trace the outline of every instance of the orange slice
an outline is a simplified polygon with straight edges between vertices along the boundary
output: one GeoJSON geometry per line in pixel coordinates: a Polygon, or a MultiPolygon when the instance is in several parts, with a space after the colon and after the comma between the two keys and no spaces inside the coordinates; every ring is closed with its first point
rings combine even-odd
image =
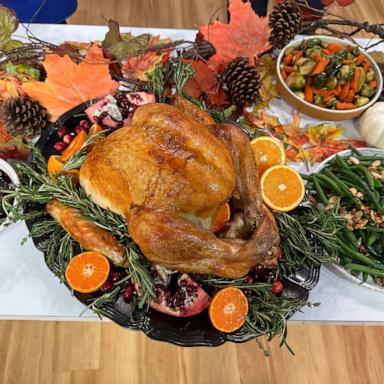
{"type": "Polygon", "coordinates": [[[48,160],[47,164],[47,168],[48,172],[51,176],[55,175],[60,172],[64,165],[64,164],[61,160],[61,156],[55,155],[51,155],[48,160]]]}
{"type": "Polygon", "coordinates": [[[238,288],[233,287],[230,287],[219,290],[211,301],[209,308],[209,317],[214,327],[220,331],[228,333],[236,331],[244,324],[246,315],[247,315],[249,307],[247,298],[243,292],[238,288]]]}
{"type": "Polygon", "coordinates": [[[228,203],[225,203],[220,206],[218,211],[212,223],[211,228],[212,232],[216,233],[220,231],[230,219],[230,207],[228,203]]]}
{"type": "Polygon", "coordinates": [[[73,257],[66,268],[65,275],[68,284],[73,290],[84,293],[89,293],[97,291],[106,281],[108,277],[110,269],[110,265],[108,259],[104,256],[96,252],[84,252],[73,257]]]}
{"type": "Polygon", "coordinates": [[[65,162],[76,153],[80,150],[86,140],[88,136],[86,132],[81,130],[73,140],[63,152],[61,158],[61,162],[65,162]]]}
{"type": "Polygon", "coordinates": [[[285,163],[285,151],[283,145],[277,140],[269,136],[263,136],[254,139],[250,143],[252,147],[255,157],[258,169],[259,178],[265,171],[265,170],[275,165],[281,165],[285,163]]]}
{"type": "Polygon", "coordinates": [[[303,180],[297,171],[285,165],[276,165],[266,170],[262,176],[260,181],[262,192],[262,199],[267,206],[278,211],[287,212],[297,207],[303,199],[305,190],[303,180]]]}

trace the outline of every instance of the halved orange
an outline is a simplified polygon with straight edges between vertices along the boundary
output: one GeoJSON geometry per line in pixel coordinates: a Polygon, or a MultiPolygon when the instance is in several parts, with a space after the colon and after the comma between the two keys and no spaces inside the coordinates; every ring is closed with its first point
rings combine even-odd
{"type": "Polygon", "coordinates": [[[254,153],[257,165],[259,177],[260,178],[265,171],[267,169],[275,165],[281,165],[285,163],[285,151],[283,145],[277,140],[269,136],[261,136],[251,141],[251,145],[254,153]]]}
{"type": "Polygon", "coordinates": [[[61,162],[65,162],[76,153],[80,150],[86,140],[88,136],[86,132],[81,130],[73,140],[63,152],[61,158],[61,162]]]}
{"type": "Polygon", "coordinates": [[[69,286],[76,291],[84,293],[89,293],[97,291],[106,281],[108,277],[110,269],[110,265],[107,258],[99,253],[89,251],[78,254],[71,259],[65,271],[65,277],[69,286]]]}
{"type": "Polygon", "coordinates": [[[57,155],[51,155],[48,160],[47,165],[47,169],[49,174],[53,176],[60,172],[64,165],[64,164],[61,160],[61,156],[57,155]]]}
{"type": "Polygon", "coordinates": [[[298,172],[292,168],[284,165],[276,165],[266,170],[262,176],[260,181],[262,193],[262,199],[267,206],[273,209],[284,212],[290,211],[298,206],[304,197],[305,189],[303,181],[298,172]]]}
{"type": "Polygon", "coordinates": [[[226,202],[220,206],[218,211],[211,225],[211,229],[213,233],[219,232],[230,219],[230,215],[231,213],[229,204],[226,202]]]}
{"type": "Polygon", "coordinates": [[[214,327],[220,331],[228,333],[238,330],[244,323],[249,308],[248,304],[248,300],[244,293],[238,288],[232,287],[228,287],[218,291],[211,301],[209,308],[209,317],[214,327]]]}

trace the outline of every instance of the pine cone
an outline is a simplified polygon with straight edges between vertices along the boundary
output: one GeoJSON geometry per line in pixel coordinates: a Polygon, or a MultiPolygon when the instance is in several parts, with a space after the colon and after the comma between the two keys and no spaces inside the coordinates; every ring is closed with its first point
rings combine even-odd
{"type": "Polygon", "coordinates": [[[302,23],[302,13],[298,4],[293,0],[284,0],[280,3],[275,5],[269,17],[269,27],[272,29],[269,41],[270,41],[274,48],[282,49],[288,42],[294,38],[296,34],[300,31],[302,23]]]}
{"type": "Polygon", "coordinates": [[[26,138],[32,138],[35,136],[40,134],[42,130],[46,127],[49,121],[48,111],[37,102],[28,98],[22,97],[17,97],[15,98],[10,98],[5,100],[0,109],[0,115],[8,131],[12,136],[16,136],[20,135],[26,138]]]}
{"type": "Polygon", "coordinates": [[[216,53],[216,49],[215,48],[209,41],[205,40],[197,40],[192,48],[189,49],[182,52],[182,57],[186,59],[195,59],[193,60],[202,59],[207,60],[216,53]]]}
{"type": "Polygon", "coordinates": [[[238,57],[229,63],[226,68],[224,74],[224,82],[228,90],[229,95],[231,98],[233,103],[238,106],[244,106],[259,101],[260,97],[259,90],[261,86],[261,80],[255,66],[249,64],[249,62],[247,58],[238,57]]]}

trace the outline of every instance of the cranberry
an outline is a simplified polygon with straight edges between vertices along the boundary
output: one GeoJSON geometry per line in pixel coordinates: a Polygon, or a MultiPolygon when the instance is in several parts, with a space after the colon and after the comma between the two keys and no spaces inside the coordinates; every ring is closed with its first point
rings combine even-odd
{"type": "Polygon", "coordinates": [[[84,131],[84,128],[81,126],[76,126],[74,130],[75,135],[79,134],[81,131],[84,131]]]}
{"type": "Polygon", "coordinates": [[[122,277],[122,273],[119,271],[113,271],[111,274],[111,279],[113,283],[115,283],[119,281],[122,277]]]}
{"type": "Polygon", "coordinates": [[[264,273],[265,269],[266,268],[262,265],[258,264],[257,265],[253,267],[253,268],[256,273],[256,274],[260,274],[264,273]]]}
{"type": "Polygon", "coordinates": [[[252,284],[254,281],[254,277],[251,275],[247,275],[246,279],[246,283],[248,284],[252,284]]]}
{"type": "Polygon", "coordinates": [[[104,292],[108,292],[112,290],[113,286],[112,282],[109,280],[107,280],[103,285],[101,288],[101,291],[104,292]]]}
{"type": "Polygon", "coordinates": [[[90,128],[90,124],[89,121],[85,120],[81,120],[79,123],[79,126],[86,130],[88,130],[90,128]]]}
{"type": "Polygon", "coordinates": [[[59,152],[63,152],[67,146],[67,144],[65,142],[61,141],[59,142],[58,142],[54,145],[54,149],[59,152]]]}
{"type": "Polygon", "coordinates": [[[59,137],[63,137],[67,132],[68,134],[68,131],[66,127],[65,126],[61,126],[58,130],[57,133],[59,137]]]}
{"type": "Polygon", "coordinates": [[[282,249],[279,249],[277,256],[278,256],[278,259],[282,259],[284,255],[284,253],[282,249]]]}
{"type": "Polygon", "coordinates": [[[125,301],[129,301],[132,297],[134,292],[134,286],[132,283],[126,287],[124,291],[123,296],[125,301]]]}
{"type": "Polygon", "coordinates": [[[72,142],[73,138],[71,135],[72,134],[65,134],[63,138],[64,143],[69,144],[72,142]]]}
{"type": "Polygon", "coordinates": [[[277,280],[278,281],[274,281],[273,284],[272,293],[277,294],[281,293],[283,289],[283,284],[282,282],[277,280]]]}

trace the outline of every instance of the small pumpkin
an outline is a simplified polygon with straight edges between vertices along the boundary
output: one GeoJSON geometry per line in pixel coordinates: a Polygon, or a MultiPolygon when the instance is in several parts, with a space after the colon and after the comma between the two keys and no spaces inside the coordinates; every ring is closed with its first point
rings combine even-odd
{"type": "Polygon", "coordinates": [[[364,113],[360,119],[359,126],[361,137],[366,141],[368,145],[373,146],[384,149],[384,102],[377,102],[364,113]]]}

